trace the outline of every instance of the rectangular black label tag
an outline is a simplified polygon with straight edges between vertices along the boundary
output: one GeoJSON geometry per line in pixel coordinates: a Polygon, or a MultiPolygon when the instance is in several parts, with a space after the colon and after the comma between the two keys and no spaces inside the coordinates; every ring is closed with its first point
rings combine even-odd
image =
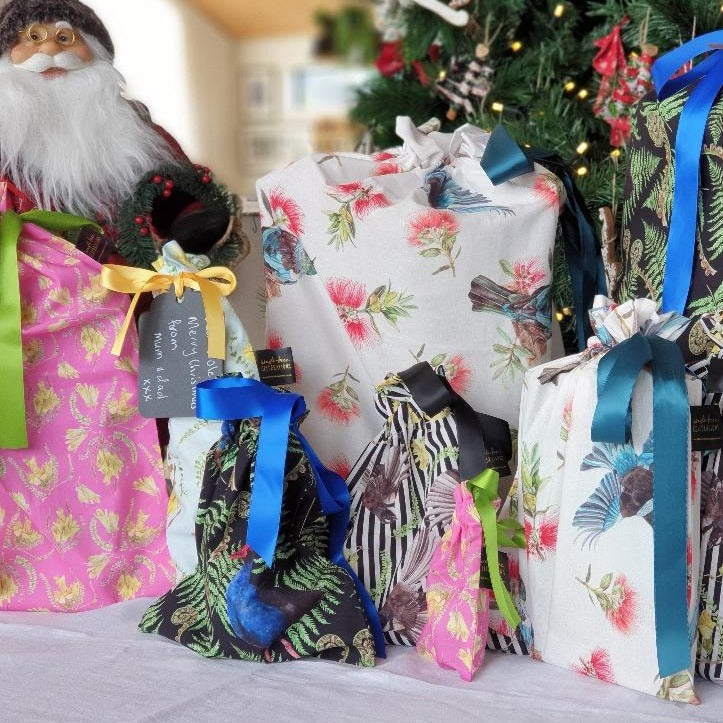
{"type": "Polygon", "coordinates": [[[691,406],[691,427],[692,451],[710,451],[723,449],[723,421],[720,408],[715,405],[691,406]]]}
{"type": "Polygon", "coordinates": [[[254,351],[259,373],[260,380],[270,386],[275,386],[288,385],[296,383],[296,377],[292,351],[290,347],[285,348],[260,350],[254,351]]]}
{"type": "Polygon", "coordinates": [[[187,289],[180,303],[172,291],[160,295],[153,300],[149,310],[140,316],[139,323],[140,349],[139,374],[139,409],[142,416],[150,418],[196,417],[196,384],[223,376],[223,360],[208,358],[208,333],[203,303],[199,292],[187,289]]]}

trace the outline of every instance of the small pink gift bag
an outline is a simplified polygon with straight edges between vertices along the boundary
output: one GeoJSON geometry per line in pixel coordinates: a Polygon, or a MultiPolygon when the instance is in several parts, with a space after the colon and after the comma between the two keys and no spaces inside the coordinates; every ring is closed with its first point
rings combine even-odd
{"type": "MultiPolygon", "coordinates": [[[[455,508],[451,525],[434,553],[426,584],[428,619],[417,644],[417,650],[422,656],[444,668],[457,670],[463,680],[470,682],[483,663],[488,631],[490,603],[494,591],[486,587],[481,575],[485,537],[479,508],[483,510],[489,537],[486,559],[493,584],[498,593],[498,604],[513,629],[520,621],[500,577],[497,549],[498,526],[496,520],[498,475],[491,470],[487,470],[473,481],[459,483],[454,492],[455,508]],[[470,487],[478,494],[473,496],[470,487]]],[[[501,533],[509,543],[513,541],[502,528],[501,533]]],[[[517,539],[516,545],[523,544],[517,539]]]]}
{"type": "MultiPolygon", "coordinates": [[[[24,391],[25,420],[4,408],[0,428],[4,440],[9,426],[19,420],[26,432],[26,441],[7,442],[0,451],[0,610],[84,611],[136,597],[160,595],[169,589],[174,571],[164,537],[167,499],[155,422],[139,416],[137,409],[137,336],[133,328],[125,357],[117,359],[110,350],[130,303],[126,297],[106,291],[100,284],[101,266],[68,242],[30,221],[33,215],[13,216],[24,208],[5,182],[0,186],[0,215],[21,225],[17,249],[22,350],[20,400],[24,391]]],[[[0,361],[5,382],[12,371],[8,353],[0,361]]]]}

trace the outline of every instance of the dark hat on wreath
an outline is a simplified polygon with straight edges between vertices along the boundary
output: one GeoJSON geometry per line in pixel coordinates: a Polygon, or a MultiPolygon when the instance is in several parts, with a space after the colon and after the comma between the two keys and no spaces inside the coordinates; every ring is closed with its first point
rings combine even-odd
{"type": "Polygon", "coordinates": [[[10,0],[0,11],[0,55],[4,55],[17,43],[18,33],[33,23],[47,23],[65,21],[85,35],[94,36],[113,58],[114,47],[107,29],[93,10],[78,0],[10,0]]]}

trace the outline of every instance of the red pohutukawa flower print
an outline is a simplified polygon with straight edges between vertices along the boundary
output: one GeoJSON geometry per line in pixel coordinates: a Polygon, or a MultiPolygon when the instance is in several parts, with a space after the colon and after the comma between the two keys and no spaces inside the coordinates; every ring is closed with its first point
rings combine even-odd
{"type": "Polygon", "coordinates": [[[443,257],[445,263],[433,272],[433,275],[446,271],[451,271],[454,277],[456,273],[455,264],[461,253],[461,249],[455,249],[459,228],[459,224],[454,214],[447,210],[430,209],[420,213],[411,220],[408,231],[407,240],[410,245],[420,248],[419,255],[425,258],[443,257]]]}
{"type": "Polygon", "coordinates": [[[551,208],[558,207],[564,195],[564,189],[559,178],[553,174],[546,173],[538,175],[533,191],[538,198],[542,199],[546,207],[551,208]]]}
{"type": "MultiPolygon", "coordinates": [[[[266,344],[267,348],[272,350],[279,349],[283,349],[288,346],[285,342],[284,338],[277,331],[269,330],[267,334],[267,339],[266,344]]],[[[298,364],[294,363],[294,372],[297,384],[302,381],[302,373],[298,364]]]]}
{"type": "Polygon", "coordinates": [[[535,517],[533,525],[529,519],[526,519],[524,524],[527,543],[527,551],[529,556],[537,558],[544,561],[547,553],[555,550],[557,545],[557,541],[559,522],[557,515],[548,515],[542,514],[535,517]]]}
{"type": "Polygon", "coordinates": [[[340,318],[353,344],[359,348],[371,342],[372,336],[382,337],[374,316],[382,316],[396,328],[399,318],[410,316],[410,312],[417,308],[412,303],[414,297],[404,292],[397,292],[392,289],[391,283],[378,287],[368,295],[366,287],[363,283],[344,278],[332,278],[327,281],[326,287],[330,298],[335,305],[340,318]]]}
{"type": "MultiPolygon", "coordinates": [[[[435,370],[442,365],[446,377],[452,387],[457,393],[462,394],[468,391],[473,372],[469,367],[461,354],[453,354],[453,355],[441,353],[432,357],[428,362],[435,370]]],[[[414,359],[418,362],[423,361],[425,355],[426,343],[420,349],[416,355],[410,351],[414,359]]]]}
{"type": "Polygon", "coordinates": [[[580,657],[578,663],[571,664],[571,669],[581,674],[596,678],[609,683],[615,683],[615,678],[609,654],[604,648],[596,648],[586,658],[580,657]]]}
{"type": "Polygon", "coordinates": [[[304,232],[304,215],[299,205],[277,187],[269,192],[268,198],[271,214],[271,222],[263,225],[268,226],[277,226],[285,228],[295,236],[300,237],[304,232]]]}
{"type": "Polygon", "coordinates": [[[396,161],[396,156],[388,151],[384,151],[372,155],[372,159],[377,163],[372,173],[373,176],[386,175],[400,173],[401,169],[399,165],[396,161]]]}
{"type": "Polygon", "coordinates": [[[334,376],[335,381],[323,389],[318,398],[317,403],[319,409],[322,414],[334,423],[346,425],[359,416],[360,412],[358,392],[354,389],[354,384],[360,381],[350,373],[349,368],[343,372],[334,376]]]}
{"type": "Polygon", "coordinates": [[[611,572],[604,575],[597,586],[590,584],[592,573],[591,565],[589,566],[585,580],[576,578],[586,589],[592,603],[597,603],[613,627],[623,634],[631,633],[637,621],[638,601],[638,596],[636,592],[623,574],[615,576],[611,572]]]}
{"type": "Polygon", "coordinates": [[[326,464],[327,468],[338,474],[341,478],[345,480],[348,478],[351,471],[351,466],[347,458],[341,454],[330,459],[326,464]]]}
{"type": "Polygon", "coordinates": [[[527,259],[517,259],[512,266],[511,273],[513,280],[511,288],[521,294],[531,294],[540,287],[546,276],[541,260],[537,258],[527,259]]]}
{"type": "Polygon", "coordinates": [[[331,187],[326,194],[341,204],[338,211],[326,212],[330,222],[328,230],[330,237],[329,244],[340,250],[349,242],[354,243],[356,235],[355,219],[363,219],[376,209],[382,208],[390,205],[389,201],[381,191],[372,185],[361,182],[355,182],[331,187]]]}

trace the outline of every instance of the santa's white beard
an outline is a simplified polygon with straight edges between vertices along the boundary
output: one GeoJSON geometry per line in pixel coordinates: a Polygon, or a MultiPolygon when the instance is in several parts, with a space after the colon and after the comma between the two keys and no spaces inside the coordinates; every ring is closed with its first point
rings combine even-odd
{"type": "Polygon", "coordinates": [[[7,176],[42,209],[60,209],[80,215],[110,219],[120,203],[132,195],[141,176],[161,164],[175,159],[168,145],[152,127],[142,120],[123,95],[124,81],[109,61],[101,57],[82,68],[57,77],[48,78],[39,73],[15,67],[7,55],[0,59],[0,174],[7,176]]]}

